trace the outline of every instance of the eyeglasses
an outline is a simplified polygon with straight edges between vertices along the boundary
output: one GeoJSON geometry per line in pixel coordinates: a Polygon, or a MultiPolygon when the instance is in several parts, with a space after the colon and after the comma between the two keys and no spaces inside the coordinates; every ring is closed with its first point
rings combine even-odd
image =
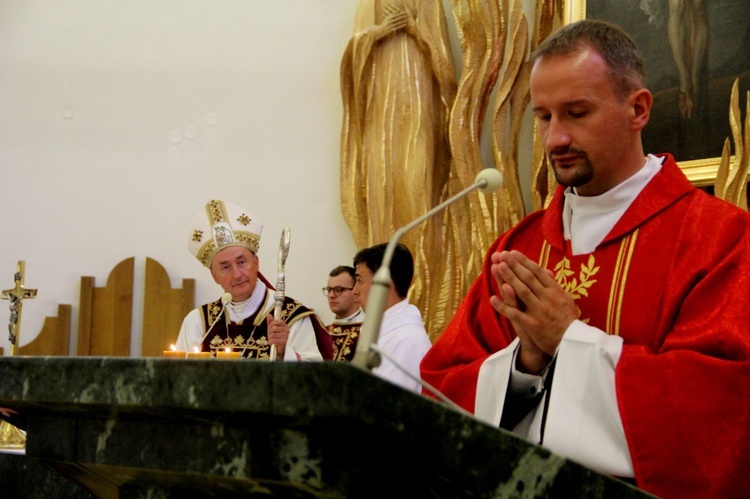
{"type": "Polygon", "coordinates": [[[354,288],[340,287],[342,286],[337,286],[335,287],[326,287],[322,288],[323,293],[326,297],[327,296],[332,292],[334,296],[338,296],[342,294],[345,290],[351,290],[354,288]]]}

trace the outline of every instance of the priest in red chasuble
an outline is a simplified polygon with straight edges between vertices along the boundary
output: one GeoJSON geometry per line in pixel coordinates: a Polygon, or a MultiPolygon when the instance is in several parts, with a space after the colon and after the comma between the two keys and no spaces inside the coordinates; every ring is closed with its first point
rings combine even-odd
{"type": "Polygon", "coordinates": [[[648,122],[652,101],[639,51],[630,37],[614,25],[591,19],[567,25],[554,33],[535,52],[530,84],[531,103],[548,159],[559,185],[548,208],[534,212],[492,244],[483,269],[449,325],[420,364],[423,378],[483,421],[506,429],[598,471],[633,482],[639,488],[662,497],[739,497],[750,491],[750,213],[693,187],[670,154],[644,154],[640,134],[648,122]]]}

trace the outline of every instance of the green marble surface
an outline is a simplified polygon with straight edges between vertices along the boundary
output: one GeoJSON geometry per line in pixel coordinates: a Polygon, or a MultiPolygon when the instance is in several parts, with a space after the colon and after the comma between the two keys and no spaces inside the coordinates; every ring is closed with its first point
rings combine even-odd
{"type": "Polygon", "coordinates": [[[154,358],[70,357],[0,357],[0,407],[10,407],[21,414],[11,422],[27,431],[26,458],[47,465],[98,497],[348,497],[646,497],[641,491],[455,411],[436,401],[405,391],[346,363],[292,363],[256,361],[182,360],[154,358]]]}

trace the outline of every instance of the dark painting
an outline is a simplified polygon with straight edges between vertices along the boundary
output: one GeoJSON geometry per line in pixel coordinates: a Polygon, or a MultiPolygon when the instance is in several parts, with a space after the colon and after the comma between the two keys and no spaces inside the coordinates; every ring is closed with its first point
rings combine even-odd
{"type": "Polygon", "coordinates": [[[631,34],[641,49],[645,60],[649,88],[655,97],[650,121],[643,134],[644,149],[649,153],[671,152],[680,162],[721,156],[725,138],[731,138],[729,111],[731,89],[735,79],[739,78],[740,106],[744,116],[747,92],[750,88],[750,0],[675,1],[667,0],[587,0],[585,6],[586,17],[607,20],[618,24],[631,34]]]}

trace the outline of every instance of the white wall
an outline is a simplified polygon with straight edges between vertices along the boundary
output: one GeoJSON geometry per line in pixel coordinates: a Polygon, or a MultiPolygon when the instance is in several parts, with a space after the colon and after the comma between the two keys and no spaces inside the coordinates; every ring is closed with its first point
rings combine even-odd
{"type": "MultiPolygon", "coordinates": [[[[339,84],[339,62],[352,32],[357,0],[127,0],[5,0],[0,9],[0,289],[11,289],[18,260],[26,261],[25,287],[38,289],[38,297],[23,304],[20,345],[28,344],[41,330],[45,316],[56,316],[58,303],[73,304],[72,342],[76,342],[80,276],[94,276],[97,288],[105,286],[110,271],[122,260],[135,256],[134,316],[132,354],[139,355],[145,257],[154,258],[166,268],[176,288],[184,278],[196,278],[196,305],[218,297],[220,289],[186,248],[194,215],[213,197],[243,205],[265,223],[260,252],[261,269],[274,283],[279,239],[283,226],[291,227],[292,239],[287,266],[287,293],[316,309],[327,322],[332,316],[320,291],[332,266],[349,263],[357,249],[339,208],[339,140],[342,112],[339,84]]],[[[0,346],[9,352],[6,300],[0,303],[0,346]]]]}
{"type": "MultiPolygon", "coordinates": [[[[30,343],[41,330],[46,316],[56,316],[58,303],[73,305],[71,352],[75,352],[81,276],[93,276],[97,287],[105,287],[110,272],[122,260],[135,256],[132,355],[139,355],[146,256],[153,258],[166,268],[174,287],[180,287],[184,278],[196,278],[196,305],[218,298],[221,290],[187,249],[193,218],[209,199],[220,198],[246,207],[265,223],[260,251],[261,271],[274,283],[279,241],[283,227],[290,226],[293,236],[287,264],[286,293],[313,307],[327,323],[334,318],[321,291],[333,266],[350,263],[357,249],[339,207],[339,150],[342,110],[338,67],[352,33],[358,0],[5,0],[0,6],[0,289],[11,289],[18,260],[26,261],[25,287],[38,289],[37,298],[24,302],[19,345],[30,343]]],[[[529,209],[529,170],[533,119],[527,111],[522,135],[520,164],[522,189],[529,209]]],[[[9,353],[7,300],[0,302],[0,345],[9,353]]],[[[443,0],[458,69],[462,60],[448,0],[443,0]]],[[[481,148],[487,166],[492,166],[488,118],[481,148]]],[[[527,16],[533,16],[534,0],[522,0],[527,16]]]]}

